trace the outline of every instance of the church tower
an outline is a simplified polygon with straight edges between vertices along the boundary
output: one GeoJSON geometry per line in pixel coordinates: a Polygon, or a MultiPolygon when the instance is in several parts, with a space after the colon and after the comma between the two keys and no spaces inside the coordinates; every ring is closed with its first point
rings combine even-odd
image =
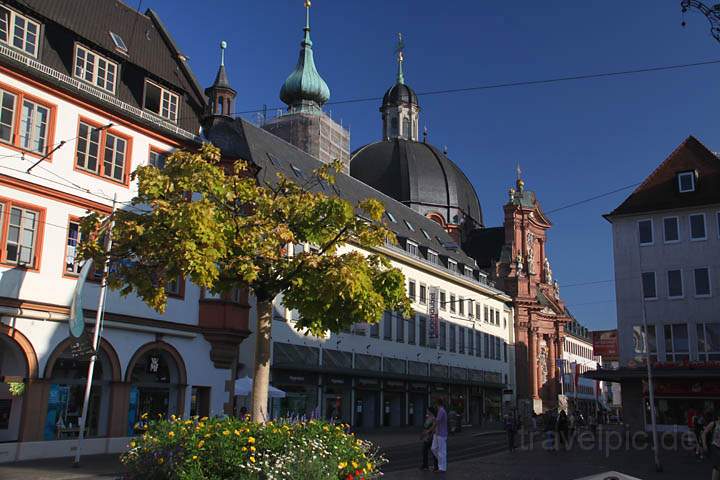
{"type": "Polygon", "coordinates": [[[297,65],[285,81],[280,90],[280,98],[288,107],[286,113],[265,122],[263,128],[326,163],[339,160],[344,164],[343,172],[349,172],[350,150],[350,133],[322,110],[323,105],[330,99],[330,91],[326,83],[317,70],[312,49],[313,43],[310,36],[310,0],[305,0],[306,22],[297,65]]]}
{"type": "Polygon", "coordinates": [[[206,110],[204,123],[210,127],[220,118],[231,118],[234,112],[234,103],[237,92],[231,87],[224,64],[225,52],[228,44],[223,40],[220,45],[221,53],[220,65],[214,81],[212,85],[204,90],[208,98],[208,102],[206,106],[206,110]]]}
{"type": "Polygon", "coordinates": [[[418,134],[419,106],[416,94],[410,87],[405,84],[403,71],[404,53],[404,43],[402,37],[402,33],[398,33],[397,60],[397,69],[396,84],[385,93],[380,111],[382,116],[382,123],[383,127],[382,138],[386,140],[400,138],[407,140],[418,141],[418,134]]]}

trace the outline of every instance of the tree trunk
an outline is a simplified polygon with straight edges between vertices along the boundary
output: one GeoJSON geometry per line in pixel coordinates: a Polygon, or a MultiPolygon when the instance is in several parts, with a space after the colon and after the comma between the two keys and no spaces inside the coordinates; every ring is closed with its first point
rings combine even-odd
{"type": "Polygon", "coordinates": [[[253,380],[252,403],[252,420],[256,422],[265,422],[269,420],[267,409],[268,403],[268,394],[270,375],[270,350],[272,319],[272,300],[257,300],[257,324],[256,333],[255,360],[253,380]]]}

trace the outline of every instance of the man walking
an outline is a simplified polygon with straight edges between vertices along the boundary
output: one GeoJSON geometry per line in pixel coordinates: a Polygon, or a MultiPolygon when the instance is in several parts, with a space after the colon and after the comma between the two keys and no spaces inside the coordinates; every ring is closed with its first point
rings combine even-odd
{"type": "Polygon", "coordinates": [[[443,472],[447,471],[447,447],[448,425],[448,420],[447,415],[442,398],[436,399],[437,414],[435,428],[435,432],[433,436],[432,451],[436,457],[438,467],[436,471],[443,472]]]}

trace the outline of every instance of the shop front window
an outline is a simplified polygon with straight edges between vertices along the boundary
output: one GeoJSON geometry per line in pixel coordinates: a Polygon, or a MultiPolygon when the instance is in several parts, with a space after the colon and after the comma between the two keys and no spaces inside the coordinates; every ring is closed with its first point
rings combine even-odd
{"type": "MultiPolygon", "coordinates": [[[[48,398],[48,407],[45,421],[44,440],[76,439],[80,432],[79,423],[82,412],[85,386],[90,358],[88,350],[79,343],[69,347],[58,357],[53,366],[50,379],[51,383],[48,398]]],[[[95,364],[87,417],[85,434],[88,437],[107,435],[111,372],[110,363],[101,348],[98,360],[95,364]]]]}
{"type": "Polygon", "coordinates": [[[131,374],[131,385],[128,419],[128,436],[137,433],[135,426],[143,414],[147,414],[149,419],[167,418],[172,414],[178,414],[179,371],[177,364],[166,350],[154,349],[145,353],[136,361],[131,374]]]}

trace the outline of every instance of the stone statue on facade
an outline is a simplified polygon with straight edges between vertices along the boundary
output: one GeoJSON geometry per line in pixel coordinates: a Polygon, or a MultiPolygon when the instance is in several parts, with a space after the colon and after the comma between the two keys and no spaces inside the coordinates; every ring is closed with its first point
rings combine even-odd
{"type": "Polygon", "coordinates": [[[522,274],[523,266],[523,258],[522,256],[519,252],[516,258],[516,266],[517,274],[520,275],[522,274]]]}
{"type": "Polygon", "coordinates": [[[527,262],[528,274],[532,275],[535,273],[534,262],[534,249],[535,237],[532,232],[528,232],[526,240],[527,250],[527,262]]]}
{"type": "Polygon", "coordinates": [[[542,340],[539,350],[538,359],[538,364],[540,367],[540,375],[541,385],[543,385],[547,382],[548,374],[548,349],[545,340],[542,340]]]}
{"type": "Polygon", "coordinates": [[[558,299],[560,298],[560,293],[559,284],[556,279],[553,283],[554,290],[555,294],[555,298],[558,299]]]}
{"type": "Polygon", "coordinates": [[[547,257],[545,257],[544,262],[544,279],[545,283],[551,285],[553,284],[552,271],[550,265],[550,263],[547,257]]]}

